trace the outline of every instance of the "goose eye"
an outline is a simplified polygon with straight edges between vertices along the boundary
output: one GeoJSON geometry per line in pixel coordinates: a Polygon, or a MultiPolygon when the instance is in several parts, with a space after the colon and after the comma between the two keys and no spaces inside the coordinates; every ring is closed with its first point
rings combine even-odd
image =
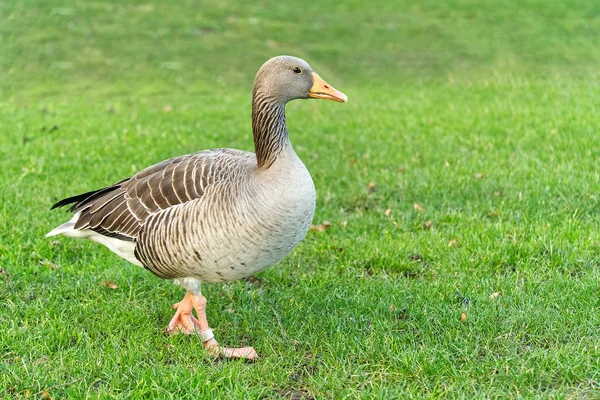
{"type": "Polygon", "coordinates": [[[302,70],[300,67],[297,66],[292,69],[294,73],[299,74],[303,71],[302,70]]]}

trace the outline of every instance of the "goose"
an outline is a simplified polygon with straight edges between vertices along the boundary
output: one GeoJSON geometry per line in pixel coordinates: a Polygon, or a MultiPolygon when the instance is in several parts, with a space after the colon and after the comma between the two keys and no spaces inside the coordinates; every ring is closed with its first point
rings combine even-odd
{"type": "Polygon", "coordinates": [[[346,102],[348,97],[324,81],[304,60],[291,56],[277,56],[264,63],[255,77],[252,95],[252,125],[255,153],[225,148],[206,150],[162,161],[112,185],[58,201],[51,209],[69,205],[73,218],[49,232],[46,236],[64,235],[68,237],[83,238],[99,243],[129,262],[145,268],[160,278],[173,280],[187,291],[183,299],[172,307],[177,310],[165,330],[170,333],[180,332],[199,336],[210,355],[255,360],[258,356],[253,347],[230,348],[219,345],[206,318],[207,299],[201,294],[201,283],[234,281],[253,275],[277,263],[290,253],[305,237],[314,215],[316,194],[311,176],[291,145],[286,127],[285,104],[291,100],[312,98],[346,102]]]}

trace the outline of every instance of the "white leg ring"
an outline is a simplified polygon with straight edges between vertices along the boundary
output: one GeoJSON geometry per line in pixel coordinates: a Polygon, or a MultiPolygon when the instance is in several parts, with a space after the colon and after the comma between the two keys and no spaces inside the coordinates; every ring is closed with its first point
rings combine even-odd
{"type": "Polygon", "coordinates": [[[208,328],[210,329],[204,330],[206,331],[199,332],[199,334],[203,342],[206,342],[214,338],[214,335],[212,329],[208,328]]]}

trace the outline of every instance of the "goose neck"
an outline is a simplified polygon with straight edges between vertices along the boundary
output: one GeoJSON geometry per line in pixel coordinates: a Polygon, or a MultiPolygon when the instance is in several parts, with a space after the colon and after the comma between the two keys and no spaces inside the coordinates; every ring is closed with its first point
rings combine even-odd
{"type": "Polygon", "coordinates": [[[253,91],[252,114],[252,124],[257,165],[260,168],[269,168],[277,158],[282,151],[290,147],[286,124],[285,111],[285,102],[265,94],[258,90],[253,91]]]}

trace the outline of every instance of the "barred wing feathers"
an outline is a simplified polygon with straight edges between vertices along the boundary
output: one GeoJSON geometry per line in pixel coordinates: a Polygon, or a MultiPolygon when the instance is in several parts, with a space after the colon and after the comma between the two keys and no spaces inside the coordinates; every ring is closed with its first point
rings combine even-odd
{"type": "Polygon", "coordinates": [[[255,157],[253,153],[228,149],[213,149],[170,159],[149,167],[133,176],[108,187],[61,200],[54,205],[52,209],[72,204],[70,210],[76,214],[75,218],[51,231],[47,236],[66,232],[91,230],[101,235],[126,241],[135,241],[140,230],[148,217],[158,212],[202,197],[208,186],[222,180],[227,176],[235,173],[236,165],[245,164],[255,157]]]}

